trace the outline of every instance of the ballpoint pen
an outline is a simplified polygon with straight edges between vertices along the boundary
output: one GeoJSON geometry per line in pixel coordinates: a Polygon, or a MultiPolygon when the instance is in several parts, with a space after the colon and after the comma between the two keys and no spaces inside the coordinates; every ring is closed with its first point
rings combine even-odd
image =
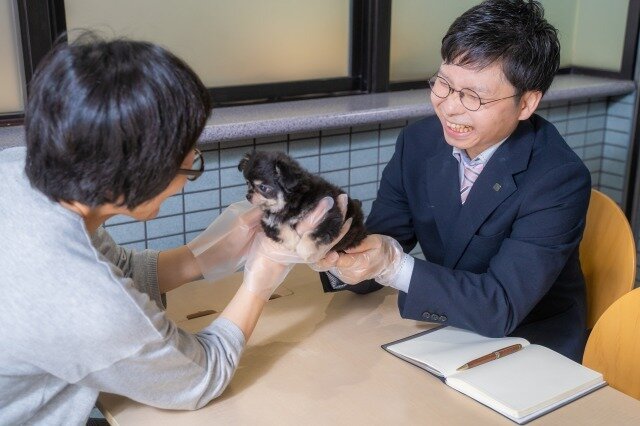
{"type": "Polygon", "coordinates": [[[515,344],[498,350],[483,356],[470,361],[458,368],[457,367],[457,371],[469,369],[486,363],[494,360],[508,355],[516,352],[523,348],[521,344],[515,344]]]}

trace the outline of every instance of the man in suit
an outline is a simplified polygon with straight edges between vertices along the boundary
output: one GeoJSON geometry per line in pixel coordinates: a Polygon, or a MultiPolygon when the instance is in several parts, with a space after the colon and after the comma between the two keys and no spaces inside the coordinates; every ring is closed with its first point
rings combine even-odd
{"type": "Polygon", "coordinates": [[[545,19],[540,3],[520,0],[489,0],[475,6],[456,19],[444,37],[441,50],[443,61],[437,73],[430,79],[431,100],[436,115],[407,126],[398,137],[394,155],[383,172],[378,194],[366,223],[371,234],[359,247],[339,256],[333,252],[318,265],[330,271],[322,277],[325,290],[331,291],[345,287],[364,294],[386,285],[399,289],[398,307],[403,318],[428,321],[463,328],[491,337],[520,336],[580,361],[584,347],[586,307],[584,282],[578,255],[590,193],[590,175],[578,156],[571,150],[552,124],[533,114],[559,66],[559,44],[556,31],[545,19]],[[426,260],[416,259],[407,254],[419,242],[426,260]]]}

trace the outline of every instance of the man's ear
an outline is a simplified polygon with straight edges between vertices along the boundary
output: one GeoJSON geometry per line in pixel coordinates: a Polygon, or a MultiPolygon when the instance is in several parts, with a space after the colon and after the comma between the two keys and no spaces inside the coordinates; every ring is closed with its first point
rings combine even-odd
{"type": "Polygon", "coordinates": [[[538,91],[527,91],[521,96],[520,101],[520,113],[518,118],[520,121],[528,119],[534,112],[537,108],[540,101],[542,97],[542,92],[538,91]]]}
{"type": "Polygon", "coordinates": [[[252,156],[252,153],[246,153],[242,159],[240,161],[238,165],[238,170],[240,171],[244,171],[244,170],[248,164],[252,156]]]}
{"type": "Polygon", "coordinates": [[[299,180],[299,173],[297,173],[296,167],[292,164],[286,161],[280,160],[275,161],[275,169],[276,179],[279,184],[286,192],[290,192],[297,184],[299,180]]]}

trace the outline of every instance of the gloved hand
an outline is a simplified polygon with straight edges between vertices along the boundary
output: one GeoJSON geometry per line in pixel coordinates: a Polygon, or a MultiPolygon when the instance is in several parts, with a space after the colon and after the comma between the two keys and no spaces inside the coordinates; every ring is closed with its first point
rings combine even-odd
{"type": "Polygon", "coordinates": [[[267,241],[273,242],[263,232],[259,232],[256,236],[251,248],[247,261],[245,265],[242,286],[264,300],[268,300],[275,290],[283,281],[295,262],[287,262],[282,258],[278,261],[272,260],[269,255],[271,245],[267,241]]]}
{"type": "Polygon", "coordinates": [[[296,248],[296,252],[302,260],[298,263],[308,263],[313,268],[313,264],[324,258],[334,245],[341,240],[344,235],[348,232],[352,222],[351,218],[346,221],[344,221],[347,212],[348,198],[347,194],[341,194],[337,197],[338,207],[342,215],[343,225],[340,231],[339,236],[329,243],[324,245],[317,246],[312,235],[319,224],[324,218],[326,214],[333,206],[333,199],[326,197],[320,201],[319,205],[298,224],[296,230],[301,237],[296,248]],[[323,212],[321,205],[328,200],[332,201],[327,203],[326,208],[323,212]]]}
{"type": "Polygon", "coordinates": [[[242,201],[230,205],[206,229],[187,244],[194,256],[204,278],[211,281],[225,277],[239,270],[245,262],[249,249],[256,233],[260,229],[260,222],[262,215],[262,211],[247,201],[242,201]]]}
{"type": "MultiPolygon", "coordinates": [[[[261,231],[256,236],[249,252],[246,264],[242,286],[267,301],[271,295],[282,282],[295,263],[308,263],[299,256],[297,252],[291,250],[265,236],[261,231]]],[[[295,229],[299,233],[311,232],[323,218],[326,213],[333,205],[333,201],[329,196],[320,201],[319,205],[302,220],[295,229]]],[[[340,235],[329,244],[320,247],[319,256],[324,256],[348,231],[351,224],[351,218],[343,224],[340,235]]],[[[347,196],[337,198],[344,216],[346,210],[347,196]]]]}
{"type": "MultiPolygon", "coordinates": [[[[301,236],[308,232],[313,231],[322,220],[327,212],[333,207],[334,201],[332,197],[327,196],[320,200],[316,208],[305,216],[297,225],[296,230],[301,236]]],[[[348,200],[347,194],[340,194],[337,198],[338,205],[343,217],[343,221],[346,215],[348,200]]]]}
{"type": "Polygon", "coordinates": [[[399,243],[391,237],[377,234],[373,234],[366,237],[359,246],[348,250],[339,256],[327,257],[319,262],[318,267],[327,269],[342,281],[349,284],[355,284],[368,279],[373,279],[384,286],[393,283],[401,269],[404,259],[404,253],[399,243]]]}

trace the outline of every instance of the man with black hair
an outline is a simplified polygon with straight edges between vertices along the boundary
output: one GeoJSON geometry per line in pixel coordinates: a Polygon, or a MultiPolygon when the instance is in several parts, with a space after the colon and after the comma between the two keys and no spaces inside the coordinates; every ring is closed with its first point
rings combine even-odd
{"type": "MultiPolygon", "coordinates": [[[[291,265],[281,264],[272,254],[278,247],[255,243],[262,213],[258,208],[231,206],[192,244],[161,252],[150,250],[137,252],[117,246],[100,224],[118,213],[140,221],[155,218],[163,201],[204,172],[203,158],[195,145],[210,112],[207,90],[189,67],[164,49],[146,42],[83,40],[56,47],[40,65],[32,83],[25,118],[27,148],[8,149],[0,153],[0,269],[2,276],[0,283],[0,424],[85,424],[100,391],[119,394],[156,407],[176,409],[198,409],[220,394],[231,380],[245,344],[251,334],[267,300],[289,271],[291,265]],[[216,320],[195,335],[183,332],[164,315],[160,294],[224,267],[229,274],[245,262],[244,279],[236,295],[216,320]]],[[[324,202],[297,227],[300,234],[312,229],[330,205],[324,202]]]]}
{"type": "Polygon", "coordinates": [[[586,313],[585,286],[579,262],[579,244],[583,233],[590,192],[590,173],[551,123],[534,114],[543,94],[547,91],[559,66],[560,47],[555,29],[545,20],[542,6],[537,1],[511,0],[488,0],[468,10],[453,22],[441,43],[442,65],[430,80],[431,100],[436,115],[408,125],[398,137],[394,155],[383,172],[380,187],[366,225],[373,234],[361,246],[345,255],[330,254],[317,266],[330,272],[322,275],[325,291],[346,288],[363,294],[386,285],[399,289],[398,308],[404,318],[434,322],[466,329],[491,337],[521,336],[534,343],[545,345],[580,363],[585,343],[586,313]],[[419,242],[426,260],[416,259],[407,254],[419,242]]]}

